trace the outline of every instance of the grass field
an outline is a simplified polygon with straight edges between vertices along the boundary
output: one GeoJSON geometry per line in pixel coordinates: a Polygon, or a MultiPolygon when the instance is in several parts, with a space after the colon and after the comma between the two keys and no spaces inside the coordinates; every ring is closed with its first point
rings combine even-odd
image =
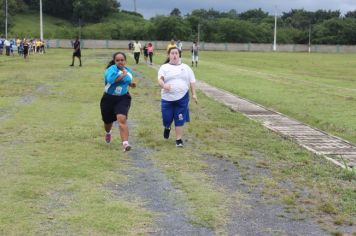
{"type": "MultiPolygon", "coordinates": [[[[260,53],[240,52],[236,53],[226,52],[200,52],[200,69],[196,71],[197,77],[202,80],[260,104],[327,132],[344,138],[356,144],[356,76],[356,54],[317,54],[295,53],[260,53]]],[[[184,59],[189,63],[190,59],[187,51],[184,59]]]]}
{"type": "MultiPolygon", "coordinates": [[[[128,169],[137,169],[130,161],[130,156],[122,153],[117,131],[114,131],[114,142],[109,145],[104,144],[102,123],[99,108],[99,101],[103,91],[102,76],[106,64],[113,50],[84,50],[83,67],[69,67],[71,60],[71,50],[50,49],[46,55],[31,56],[29,62],[17,57],[0,57],[0,210],[0,234],[7,235],[71,234],[82,235],[146,235],[155,227],[159,214],[145,205],[146,201],[134,195],[124,196],[114,191],[110,185],[123,185],[130,181],[130,174],[126,173],[128,169]]],[[[321,158],[313,155],[291,142],[283,139],[240,114],[235,113],[198,93],[200,104],[191,106],[192,123],[186,126],[186,147],[182,150],[175,149],[173,140],[163,140],[159,108],[159,89],[156,83],[156,71],[143,64],[136,66],[130,56],[129,63],[138,73],[138,89],[132,90],[133,102],[130,114],[131,139],[135,149],[146,149],[145,158],[151,160],[181,194],[173,197],[187,208],[188,218],[195,224],[208,228],[221,235],[228,235],[227,224],[231,207],[244,204],[250,193],[240,189],[232,190],[216,183],[212,175],[214,169],[205,159],[229,161],[234,164],[242,179],[243,184],[253,192],[258,190],[262,196],[260,202],[267,204],[281,204],[285,210],[301,220],[310,218],[328,232],[335,235],[352,234],[356,215],[356,179],[355,174],[338,168],[321,158]]],[[[303,121],[355,141],[355,116],[355,105],[351,102],[355,99],[354,70],[351,64],[356,58],[352,55],[259,54],[231,53],[224,54],[215,52],[208,53],[202,52],[200,66],[195,71],[197,78],[271,107],[303,121]],[[305,66],[310,55],[320,67],[316,72],[311,66],[304,69],[292,69],[299,64],[287,60],[297,60],[305,66]],[[344,69],[328,74],[332,64],[342,65],[341,61],[348,62],[344,69]],[[338,74],[344,75],[337,82],[338,74]],[[306,102],[309,95],[313,101],[306,102]]],[[[163,61],[164,54],[157,52],[156,61],[163,61]]]]}

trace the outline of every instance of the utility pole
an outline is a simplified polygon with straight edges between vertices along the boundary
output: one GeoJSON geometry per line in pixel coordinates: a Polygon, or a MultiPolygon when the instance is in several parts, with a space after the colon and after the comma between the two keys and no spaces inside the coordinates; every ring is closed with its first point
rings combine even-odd
{"type": "Polygon", "coordinates": [[[276,51],[277,49],[277,44],[276,46],[277,42],[277,6],[275,12],[275,16],[274,31],[274,40],[273,47],[273,51],[276,51]]]}
{"type": "Polygon", "coordinates": [[[200,23],[198,23],[198,32],[197,45],[200,45],[200,23]]]}
{"type": "Polygon", "coordinates": [[[6,0],[5,3],[5,37],[7,40],[7,33],[8,21],[7,17],[8,19],[8,1],[6,0]]]}
{"type": "Polygon", "coordinates": [[[134,12],[137,12],[136,4],[136,0],[134,0],[134,12]]]}
{"type": "Polygon", "coordinates": [[[311,51],[311,24],[309,27],[309,37],[308,50],[309,54],[311,51]]]}
{"type": "Polygon", "coordinates": [[[42,9],[42,0],[40,0],[40,40],[43,41],[43,24],[42,9]]]}
{"type": "Polygon", "coordinates": [[[78,25],[79,29],[78,36],[79,40],[81,40],[82,28],[82,11],[81,7],[82,7],[81,1],[78,1],[78,25]]]}

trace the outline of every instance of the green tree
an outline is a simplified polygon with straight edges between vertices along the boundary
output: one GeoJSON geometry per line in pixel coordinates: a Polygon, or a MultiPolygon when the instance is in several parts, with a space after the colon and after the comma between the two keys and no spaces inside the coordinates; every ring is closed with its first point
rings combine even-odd
{"type": "Polygon", "coordinates": [[[294,28],[286,27],[282,27],[284,28],[279,28],[278,31],[277,42],[281,44],[304,44],[308,43],[308,33],[304,30],[294,28]]]}
{"type": "Polygon", "coordinates": [[[171,11],[170,16],[174,16],[181,17],[181,11],[177,8],[175,8],[171,11]]]}
{"type": "Polygon", "coordinates": [[[221,18],[224,18],[224,14],[226,17],[226,14],[220,12],[213,9],[206,10],[204,9],[196,9],[198,10],[193,10],[191,14],[189,15],[195,16],[201,19],[210,20],[221,18]]]}
{"type": "Polygon", "coordinates": [[[73,14],[74,18],[78,19],[80,18],[86,21],[87,22],[98,22],[102,19],[107,16],[111,13],[117,11],[119,5],[116,1],[112,0],[75,0],[73,3],[73,14]]]}
{"type": "MultiPolygon", "coordinates": [[[[42,2],[43,8],[43,12],[49,15],[58,17],[66,19],[72,19],[73,13],[73,0],[43,0],[42,2]]],[[[37,9],[38,5],[38,3],[33,1],[31,7],[34,8],[35,4],[37,9]]]]}
{"type": "Polygon", "coordinates": [[[191,28],[187,21],[184,21],[181,17],[173,16],[155,16],[157,17],[151,18],[151,22],[155,25],[155,29],[153,33],[157,40],[170,40],[172,37],[176,37],[177,39],[184,40],[190,40],[191,28]]]}
{"type": "Polygon", "coordinates": [[[268,13],[261,10],[263,9],[259,8],[257,9],[255,9],[249,10],[239,14],[239,18],[242,20],[248,20],[254,22],[260,22],[264,19],[268,17],[268,13]]]}
{"type": "Polygon", "coordinates": [[[351,18],[343,19],[337,18],[333,18],[322,23],[318,25],[316,25],[313,34],[313,38],[312,42],[318,44],[356,44],[356,19],[351,18]]]}
{"type": "Polygon", "coordinates": [[[348,11],[345,15],[345,18],[356,18],[356,10],[352,11],[348,11]]]}
{"type": "Polygon", "coordinates": [[[335,18],[340,18],[341,14],[341,13],[338,9],[337,11],[333,11],[327,10],[329,11],[323,10],[318,10],[315,12],[311,12],[312,24],[322,23],[323,22],[327,20],[329,20],[335,18]]]}
{"type": "Polygon", "coordinates": [[[312,23],[313,16],[312,13],[303,9],[292,9],[291,11],[287,13],[283,13],[283,14],[281,18],[286,26],[289,27],[291,27],[299,29],[305,29],[303,30],[309,29],[309,28],[312,23]]]}
{"type": "Polygon", "coordinates": [[[39,0],[23,0],[30,9],[39,9],[39,0]]]}

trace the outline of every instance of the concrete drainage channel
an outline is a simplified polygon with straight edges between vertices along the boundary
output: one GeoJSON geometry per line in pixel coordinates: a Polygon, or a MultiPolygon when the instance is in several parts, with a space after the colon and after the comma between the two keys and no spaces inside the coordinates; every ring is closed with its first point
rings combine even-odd
{"type": "Polygon", "coordinates": [[[259,122],[267,128],[283,136],[291,139],[303,147],[316,154],[324,156],[327,159],[337,165],[344,168],[354,168],[356,164],[356,146],[349,142],[338,137],[336,137],[292,119],[280,113],[267,109],[260,105],[239,97],[223,90],[209,85],[201,81],[197,81],[197,87],[209,97],[227,106],[233,110],[243,113],[246,116],[251,119],[259,122]]]}

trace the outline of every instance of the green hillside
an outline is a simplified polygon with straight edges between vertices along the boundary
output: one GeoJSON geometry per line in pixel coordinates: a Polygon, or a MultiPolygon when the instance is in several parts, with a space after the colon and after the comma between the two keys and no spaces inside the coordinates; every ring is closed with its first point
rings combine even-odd
{"type": "MultiPolygon", "coordinates": [[[[100,23],[84,23],[81,30],[81,37],[87,39],[111,39],[134,38],[147,38],[149,34],[150,22],[146,21],[140,16],[139,16],[125,12],[111,13],[108,17],[102,19],[100,23]]],[[[34,13],[18,14],[12,17],[11,22],[12,20],[11,26],[9,29],[9,37],[17,37],[40,38],[40,24],[39,13],[34,13]]],[[[44,38],[57,38],[68,39],[73,38],[78,35],[79,27],[78,29],[78,24],[72,24],[72,22],[51,16],[47,15],[43,15],[43,22],[44,38]]]]}
{"type": "MultiPolygon", "coordinates": [[[[13,16],[12,21],[13,25],[9,31],[9,37],[17,37],[40,38],[40,18],[39,14],[28,13],[26,14],[20,14],[13,16]]],[[[73,38],[77,33],[77,27],[72,24],[68,21],[54,17],[43,14],[43,22],[44,38],[73,38]]]]}

